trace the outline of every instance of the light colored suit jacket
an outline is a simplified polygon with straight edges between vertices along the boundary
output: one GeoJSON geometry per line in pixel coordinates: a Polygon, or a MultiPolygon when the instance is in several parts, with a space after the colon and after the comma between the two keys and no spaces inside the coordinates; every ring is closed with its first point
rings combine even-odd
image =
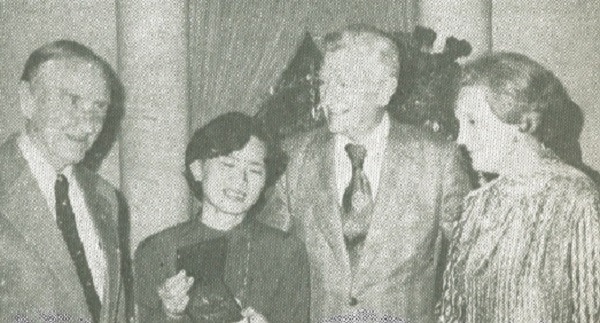
{"type": "MultiPolygon", "coordinates": [[[[43,195],[16,143],[17,136],[13,136],[0,147],[0,322],[20,322],[18,318],[28,318],[22,322],[44,322],[48,321],[67,322],[91,322],[91,318],[77,273],[59,229],[43,195]]],[[[126,322],[124,293],[122,284],[120,248],[117,227],[117,220],[119,205],[115,189],[96,174],[80,166],[75,166],[75,173],[84,193],[87,205],[100,237],[101,248],[105,251],[107,262],[107,272],[104,297],[102,301],[101,322],[126,322]]]]}
{"type": "Polygon", "coordinates": [[[271,192],[260,218],[264,222],[285,230],[291,230],[305,241],[311,266],[311,317],[314,322],[335,321],[335,316],[348,316],[363,309],[361,321],[367,321],[369,315],[376,318],[393,317],[420,323],[434,322],[434,307],[441,294],[441,282],[445,257],[446,239],[449,235],[451,223],[459,214],[462,199],[470,187],[466,169],[455,144],[436,137],[420,129],[392,121],[383,163],[379,188],[369,230],[356,272],[352,275],[341,227],[341,212],[337,197],[334,167],[334,137],[325,128],[292,138],[286,144],[290,160],[287,171],[271,192]]]}

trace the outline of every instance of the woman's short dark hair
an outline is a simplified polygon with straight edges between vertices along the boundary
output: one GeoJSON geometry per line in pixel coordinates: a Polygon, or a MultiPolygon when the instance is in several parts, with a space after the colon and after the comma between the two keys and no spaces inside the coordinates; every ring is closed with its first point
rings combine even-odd
{"type": "Polygon", "coordinates": [[[503,122],[509,124],[520,124],[524,116],[531,113],[538,114],[541,122],[534,134],[540,141],[545,142],[553,138],[561,125],[560,119],[571,100],[568,94],[559,79],[549,70],[525,55],[509,52],[500,52],[481,57],[465,65],[458,89],[468,86],[484,86],[489,90],[487,99],[493,113],[503,122]]]}
{"type": "Polygon", "coordinates": [[[266,169],[266,186],[273,184],[282,173],[286,165],[286,157],[281,149],[277,140],[267,132],[259,121],[250,116],[240,112],[228,112],[217,117],[195,131],[187,145],[185,157],[185,175],[191,190],[198,199],[201,199],[203,195],[201,183],[195,180],[189,167],[194,161],[198,160],[203,161],[221,156],[227,155],[235,151],[241,150],[249,141],[252,136],[255,137],[265,145],[266,151],[265,165],[266,169]]]}

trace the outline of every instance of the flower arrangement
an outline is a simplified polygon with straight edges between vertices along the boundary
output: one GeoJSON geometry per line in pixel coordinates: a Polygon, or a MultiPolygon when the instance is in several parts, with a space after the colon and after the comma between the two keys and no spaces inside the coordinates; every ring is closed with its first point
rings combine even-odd
{"type": "Polygon", "coordinates": [[[447,38],[444,49],[441,53],[430,53],[437,36],[433,30],[417,26],[412,34],[400,33],[393,34],[401,53],[401,66],[398,87],[388,106],[391,115],[402,122],[423,126],[434,132],[439,133],[452,140],[456,138],[458,131],[458,123],[454,116],[453,108],[454,94],[454,85],[460,74],[460,65],[456,62],[458,58],[469,55],[472,49],[468,42],[451,37],[447,38]]]}

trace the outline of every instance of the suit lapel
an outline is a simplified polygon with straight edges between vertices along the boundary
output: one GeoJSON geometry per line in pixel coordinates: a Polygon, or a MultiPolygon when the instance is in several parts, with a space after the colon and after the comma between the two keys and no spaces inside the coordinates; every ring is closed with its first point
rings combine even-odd
{"type": "Polygon", "coordinates": [[[306,195],[300,199],[304,202],[299,204],[299,212],[306,213],[309,217],[308,221],[313,221],[323,234],[333,252],[338,258],[339,264],[346,264],[349,272],[348,256],[343,239],[341,219],[341,211],[337,199],[337,188],[334,169],[334,144],[333,135],[327,133],[315,137],[307,150],[300,180],[300,186],[298,191],[306,195]]]}
{"type": "Polygon", "coordinates": [[[388,235],[391,226],[398,222],[403,213],[403,206],[408,202],[398,199],[399,192],[409,192],[415,187],[409,182],[419,177],[414,166],[414,160],[407,148],[406,137],[400,125],[392,120],[382,165],[380,183],[371,220],[370,226],[356,274],[358,279],[355,287],[359,287],[361,281],[370,276],[370,267],[375,265],[379,259],[386,258],[386,244],[390,243],[388,235]]]}
{"type": "Polygon", "coordinates": [[[88,211],[94,223],[94,226],[99,237],[102,250],[106,258],[107,264],[107,270],[104,288],[104,296],[102,302],[101,322],[109,321],[116,316],[115,310],[119,307],[110,302],[117,302],[120,283],[120,252],[118,242],[117,232],[112,220],[113,216],[113,211],[112,206],[107,197],[103,196],[97,189],[97,182],[98,178],[80,166],[76,166],[74,169],[77,180],[84,193],[84,197],[88,211]]]}
{"type": "MultiPolygon", "coordinates": [[[[87,309],[84,296],[78,278],[75,267],[67,249],[61,233],[56,224],[54,216],[51,212],[39,188],[24,159],[15,157],[14,162],[22,164],[20,174],[12,184],[6,188],[6,194],[1,197],[0,205],[4,205],[6,216],[20,232],[28,245],[41,260],[47,265],[49,270],[57,279],[66,293],[73,296],[69,299],[74,301],[74,308],[87,309]]],[[[55,301],[59,303],[63,303],[68,300],[60,299],[55,301]]],[[[21,156],[19,151],[15,149],[15,156],[21,156]]],[[[82,315],[88,316],[86,311],[82,315]]]]}

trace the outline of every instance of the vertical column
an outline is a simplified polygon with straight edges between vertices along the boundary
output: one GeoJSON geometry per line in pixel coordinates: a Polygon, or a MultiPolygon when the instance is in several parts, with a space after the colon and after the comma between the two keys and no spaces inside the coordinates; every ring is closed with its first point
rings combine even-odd
{"type": "Polygon", "coordinates": [[[188,135],[189,119],[187,51],[188,37],[187,0],[117,0],[117,31],[119,72],[125,88],[125,112],[120,140],[120,174],[121,188],[129,205],[131,217],[131,244],[133,250],[143,238],[164,228],[188,218],[189,201],[187,188],[183,174],[184,156],[188,135]]]}
{"type": "Polygon", "coordinates": [[[453,36],[459,39],[466,39],[473,46],[473,51],[469,58],[473,58],[492,50],[492,0],[419,0],[418,7],[418,22],[420,25],[434,29],[438,35],[436,43],[434,46],[434,51],[441,51],[444,46],[446,37],[453,36]]]}

